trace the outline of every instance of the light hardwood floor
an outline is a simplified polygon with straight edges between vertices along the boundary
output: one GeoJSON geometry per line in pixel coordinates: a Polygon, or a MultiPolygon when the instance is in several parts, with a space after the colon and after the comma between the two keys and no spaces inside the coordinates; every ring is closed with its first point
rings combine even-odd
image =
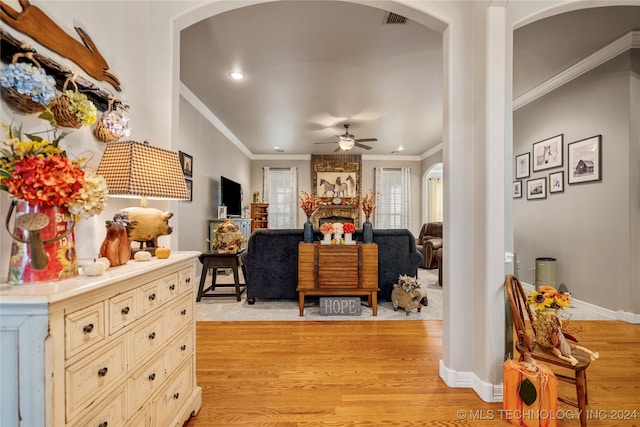
{"type": "MultiPolygon", "coordinates": [[[[471,389],[454,389],[447,387],[438,375],[438,362],[441,358],[442,321],[384,321],[368,322],[348,321],[324,322],[197,322],[197,382],[203,389],[203,405],[199,414],[186,423],[186,427],[236,426],[509,426],[501,417],[502,403],[485,403],[471,389]]],[[[578,336],[582,344],[600,353],[600,359],[592,363],[587,375],[591,415],[588,426],[640,426],[640,326],[617,321],[573,321],[572,326],[585,326],[590,330],[578,336]],[[626,416],[626,421],[613,419],[626,416]]],[[[575,415],[575,409],[560,403],[559,408],[564,418],[575,415]]],[[[573,391],[567,384],[560,384],[560,393],[573,396],[573,391]]],[[[559,426],[579,426],[577,420],[560,420],[559,426]]]]}

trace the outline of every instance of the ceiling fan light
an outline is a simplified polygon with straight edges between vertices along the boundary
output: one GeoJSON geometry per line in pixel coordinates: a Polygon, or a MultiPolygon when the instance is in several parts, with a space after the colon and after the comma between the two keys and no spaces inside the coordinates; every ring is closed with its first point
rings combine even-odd
{"type": "Polygon", "coordinates": [[[243,73],[236,71],[229,73],[229,77],[233,79],[234,80],[241,80],[245,77],[243,73]]]}
{"type": "Polygon", "coordinates": [[[354,147],[355,143],[354,139],[352,137],[340,136],[339,139],[338,143],[341,149],[346,151],[350,150],[354,147]]]}

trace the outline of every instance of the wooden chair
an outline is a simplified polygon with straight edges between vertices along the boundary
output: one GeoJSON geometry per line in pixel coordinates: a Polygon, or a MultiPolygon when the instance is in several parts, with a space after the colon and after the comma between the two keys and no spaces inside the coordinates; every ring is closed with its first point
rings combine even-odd
{"type": "MultiPolygon", "coordinates": [[[[534,360],[549,364],[558,380],[575,385],[577,401],[570,400],[559,396],[557,400],[578,408],[580,415],[580,427],[586,427],[587,423],[586,406],[588,402],[586,371],[591,361],[589,355],[579,350],[575,350],[572,354],[578,360],[578,364],[574,365],[557,357],[551,351],[537,345],[534,339],[535,335],[535,328],[534,317],[530,308],[526,301],[527,297],[518,278],[513,275],[508,275],[505,280],[505,287],[512,315],[516,336],[514,337],[516,349],[520,355],[520,360],[523,360],[525,354],[529,354],[534,360]],[[562,368],[563,373],[557,373],[555,368],[562,368]]],[[[573,338],[567,336],[567,340],[573,338]]],[[[574,339],[570,341],[577,343],[574,339]]]]}

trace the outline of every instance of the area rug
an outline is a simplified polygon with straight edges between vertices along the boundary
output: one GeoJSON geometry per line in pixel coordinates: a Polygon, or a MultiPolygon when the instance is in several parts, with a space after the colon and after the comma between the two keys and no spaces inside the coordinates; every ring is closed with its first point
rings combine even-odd
{"type": "MultiPolygon", "coordinates": [[[[418,279],[422,287],[427,290],[428,306],[422,307],[419,313],[415,310],[407,314],[403,309],[394,310],[391,302],[379,301],[377,307],[377,316],[373,316],[372,309],[367,305],[365,300],[361,307],[361,314],[357,316],[334,316],[320,315],[319,298],[308,298],[304,310],[304,317],[299,315],[298,300],[258,300],[252,305],[248,304],[245,293],[243,293],[241,301],[237,301],[235,296],[204,298],[196,304],[196,321],[308,321],[361,320],[365,321],[388,320],[442,320],[442,289],[437,283],[437,270],[428,270],[420,269],[418,279]]],[[[233,283],[233,276],[218,275],[216,282],[222,284],[233,283]]],[[[226,287],[218,290],[227,293],[234,288],[226,287]]],[[[207,277],[206,283],[210,284],[211,277],[207,277]]]]}

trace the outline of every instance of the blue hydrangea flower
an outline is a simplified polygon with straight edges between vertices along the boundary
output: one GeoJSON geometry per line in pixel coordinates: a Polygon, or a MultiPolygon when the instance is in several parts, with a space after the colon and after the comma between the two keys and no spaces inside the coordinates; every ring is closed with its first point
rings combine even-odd
{"type": "Polygon", "coordinates": [[[17,63],[8,65],[0,71],[0,85],[3,87],[12,88],[21,94],[28,96],[35,102],[45,105],[47,105],[55,98],[55,79],[51,76],[47,75],[43,69],[27,63],[17,63]]]}

